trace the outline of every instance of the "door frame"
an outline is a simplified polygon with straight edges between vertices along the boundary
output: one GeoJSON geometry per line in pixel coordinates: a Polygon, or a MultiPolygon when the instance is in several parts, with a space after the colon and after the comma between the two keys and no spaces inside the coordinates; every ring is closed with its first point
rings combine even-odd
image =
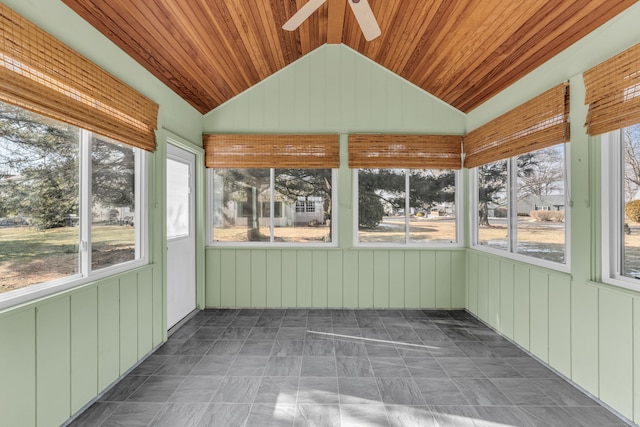
{"type": "Polygon", "coordinates": [[[196,309],[205,309],[205,253],[206,233],[205,224],[206,220],[205,209],[205,185],[204,152],[203,148],[165,129],[162,129],[163,136],[162,177],[162,203],[160,207],[162,214],[162,242],[163,248],[162,252],[163,292],[162,322],[163,326],[163,341],[167,340],[167,255],[166,208],[166,176],[167,144],[173,145],[190,153],[195,156],[195,207],[195,220],[196,246],[195,250],[196,258],[195,262],[196,296],[196,309]]]}

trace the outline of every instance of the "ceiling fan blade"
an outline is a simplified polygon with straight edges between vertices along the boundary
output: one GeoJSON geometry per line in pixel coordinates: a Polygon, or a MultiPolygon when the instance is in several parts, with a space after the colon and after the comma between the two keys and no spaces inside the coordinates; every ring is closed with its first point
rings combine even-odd
{"type": "Polygon", "coordinates": [[[352,9],[356,19],[362,31],[364,36],[367,41],[373,40],[381,34],[380,28],[369,4],[367,0],[360,0],[356,2],[352,0],[347,0],[352,9]]]}
{"type": "Polygon", "coordinates": [[[310,0],[305,4],[283,25],[282,29],[289,31],[293,31],[299,27],[306,19],[322,5],[327,0],[310,0]]]}

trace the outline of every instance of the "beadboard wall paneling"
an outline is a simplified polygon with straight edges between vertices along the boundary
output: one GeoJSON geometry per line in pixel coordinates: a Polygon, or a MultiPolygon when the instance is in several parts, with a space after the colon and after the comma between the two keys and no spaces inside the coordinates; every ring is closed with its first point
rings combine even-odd
{"type": "Polygon", "coordinates": [[[256,307],[381,308],[463,308],[465,303],[464,277],[466,258],[464,249],[455,250],[351,249],[308,249],[302,250],[272,249],[207,248],[206,253],[207,271],[207,307],[256,307]]]}

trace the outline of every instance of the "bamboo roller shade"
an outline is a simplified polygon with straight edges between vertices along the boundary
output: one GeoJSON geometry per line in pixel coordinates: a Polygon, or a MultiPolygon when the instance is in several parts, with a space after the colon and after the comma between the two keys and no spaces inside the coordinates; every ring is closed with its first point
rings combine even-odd
{"type": "Polygon", "coordinates": [[[157,126],[158,105],[136,91],[4,5],[0,3],[0,100],[73,125],[87,129],[130,145],[150,151],[155,150],[155,130],[157,126]]]}
{"type": "Polygon", "coordinates": [[[597,135],[635,124],[640,123],[640,43],[590,69],[583,74],[586,90],[585,103],[590,106],[585,125],[589,135],[597,135]]]}
{"type": "Polygon", "coordinates": [[[569,83],[562,83],[465,135],[464,137],[465,167],[470,168],[495,161],[542,149],[550,146],[569,141],[570,131],[568,120],[569,110],[569,83]]]}
{"type": "Polygon", "coordinates": [[[386,168],[431,169],[460,169],[462,165],[461,155],[462,147],[462,137],[453,135],[397,135],[354,134],[349,136],[348,144],[349,162],[349,168],[386,168]]]}
{"type": "Polygon", "coordinates": [[[205,152],[205,165],[209,168],[306,168],[311,169],[334,168],[339,168],[339,135],[335,134],[309,135],[259,135],[237,134],[204,134],[203,141],[205,152]]]}

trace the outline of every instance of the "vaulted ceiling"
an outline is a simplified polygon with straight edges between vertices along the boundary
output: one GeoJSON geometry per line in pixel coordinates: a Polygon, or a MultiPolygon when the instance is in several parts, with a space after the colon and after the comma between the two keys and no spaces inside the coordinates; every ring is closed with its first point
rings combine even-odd
{"type": "Polygon", "coordinates": [[[470,111],[636,2],[630,0],[368,0],[382,32],[381,36],[369,42],[365,40],[346,0],[328,0],[294,32],[285,31],[281,27],[308,0],[62,0],[71,8],[202,113],[206,113],[325,43],[343,43],[463,112],[470,111]]]}

